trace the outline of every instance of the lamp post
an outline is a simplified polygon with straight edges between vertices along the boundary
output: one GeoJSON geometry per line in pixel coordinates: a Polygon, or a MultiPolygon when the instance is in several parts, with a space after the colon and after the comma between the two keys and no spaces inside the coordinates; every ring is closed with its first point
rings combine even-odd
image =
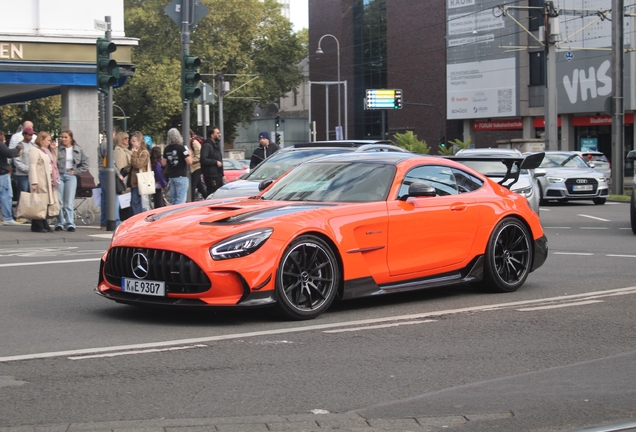
{"type": "Polygon", "coordinates": [[[342,128],[341,121],[341,91],[340,86],[341,88],[340,75],[340,48],[338,39],[334,36],[330,34],[325,34],[320,38],[318,43],[318,47],[315,54],[323,54],[321,47],[321,42],[324,38],[328,36],[333,38],[336,42],[337,46],[337,77],[338,85],[337,83],[338,89],[338,127],[342,128]]]}

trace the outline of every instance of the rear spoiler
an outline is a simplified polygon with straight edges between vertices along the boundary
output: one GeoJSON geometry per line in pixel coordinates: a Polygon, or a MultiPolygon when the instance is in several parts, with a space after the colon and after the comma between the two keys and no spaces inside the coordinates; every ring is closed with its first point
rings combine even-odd
{"type": "Polygon", "coordinates": [[[509,189],[518,181],[520,170],[523,169],[535,169],[539,167],[545,155],[545,152],[537,152],[524,157],[525,156],[500,156],[492,155],[488,156],[484,155],[447,156],[446,158],[462,163],[462,161],[470,161],[499,160],[506,166],[507,170],[504,178],[497,183],[509,189]],[[504,183],[509,180],[513,180],[508,184],[504,185],[504,183]]]}

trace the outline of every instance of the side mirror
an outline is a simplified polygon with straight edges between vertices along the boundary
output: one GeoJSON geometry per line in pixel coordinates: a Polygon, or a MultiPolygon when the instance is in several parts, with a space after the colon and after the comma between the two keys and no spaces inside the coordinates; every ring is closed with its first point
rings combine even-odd
{"type": "Polygon", "coordinates": [[[633,161],[636,160],[636,150],[632,150],[627,154],[626,159],[629,160],[633,161]]]}
{"type": "Polygon", "coordinates": [[[415,182],[410,185],[408,190],[408,194],[401,197],[398,199],[405,201],[409,197],[434,197],[438,194],[435,188],[429,184],[425,182],[415,182]]]}
{"type": "Polygon", "coordinates": [[[273,180],[271,179],[267,179],[262,181],[259,183],[259,192],[264,190],[268,187],[273,183],[273,180]]]}
{"type": "Polygon", "coordinates": [[[533,170],[535,177],[541,177],[546,175],[546,170],[543,168],[537,168],[533,170]]]}

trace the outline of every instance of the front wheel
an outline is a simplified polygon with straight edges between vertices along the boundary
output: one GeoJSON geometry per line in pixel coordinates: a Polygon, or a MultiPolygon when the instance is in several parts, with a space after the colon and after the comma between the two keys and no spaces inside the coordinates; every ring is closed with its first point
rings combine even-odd
{"type": "Polygon", "coordinates": [[[595,205],[601,205],[605,204],[606,200],[606,198],[594,198],[593,201],[595,205]]]}
{"type": "Polygon", "coordinates": [[[633,233],[636,234],[636,189],[632,190],[630,209],[630,214],[631,228],[633,233]]]}
{"type": "Polygon", "coordinates": [[[505,218],[497,224],[491,235],[485,255],[484,278],[479,286],[489,291],[498,292],[514,292],[524,283],[531,269],[533,253],[529,231],[522,222],[514,218],[505,218]]]}
{"type": "Polygon", "coordinates": [[[294,240],[287,248],[283,254],[277,271],[276,282],[277,306],[280,312],[287,317],[296,320],[306,320],[315,318],[325,311],[333,301],[336,295],[340,280],[340,273],[338,261],[331,249],[324,241],[314,235],[305,235],[294,240]]]}

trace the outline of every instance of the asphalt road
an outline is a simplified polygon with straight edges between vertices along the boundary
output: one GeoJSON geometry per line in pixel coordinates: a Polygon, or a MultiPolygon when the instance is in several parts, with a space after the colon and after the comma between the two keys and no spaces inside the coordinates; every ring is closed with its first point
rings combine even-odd
{"type": "MultiPolygon", "coordinates": [[[[636,418],[636,341],[634,337],[636,238],[630,230],[627,204],[609,203],[601,207],[585,203],[542,207],[541,219],[549,239],[550,254],[545,265],[533,274],[518,292],[509,294],[485,294],[463,286],[340,303],[313,322],[283,322],[268,311],[179,312],[162,310],[150,311],[113,303],[94,294],[99,259],[108,242],[83,242],[42,246],[0,246],[0,419],[0,427],[40,425],[90,424],[92,429],[118,429],[107,422],[128,421],[137,428],[155,426],[160,419],[247,418],[269,430],[280,430],[265,421],[270,416],[316,416],[345,413],[364,420],[339,430],[441,430],[482,431],[502,430],[555,431],[636,418]]],[[[327,430],[311,418],[306,425],[287,425],[287,430],[327,430]]],[[[231,430],[261,430],[243,425],[231,430]]]]}

